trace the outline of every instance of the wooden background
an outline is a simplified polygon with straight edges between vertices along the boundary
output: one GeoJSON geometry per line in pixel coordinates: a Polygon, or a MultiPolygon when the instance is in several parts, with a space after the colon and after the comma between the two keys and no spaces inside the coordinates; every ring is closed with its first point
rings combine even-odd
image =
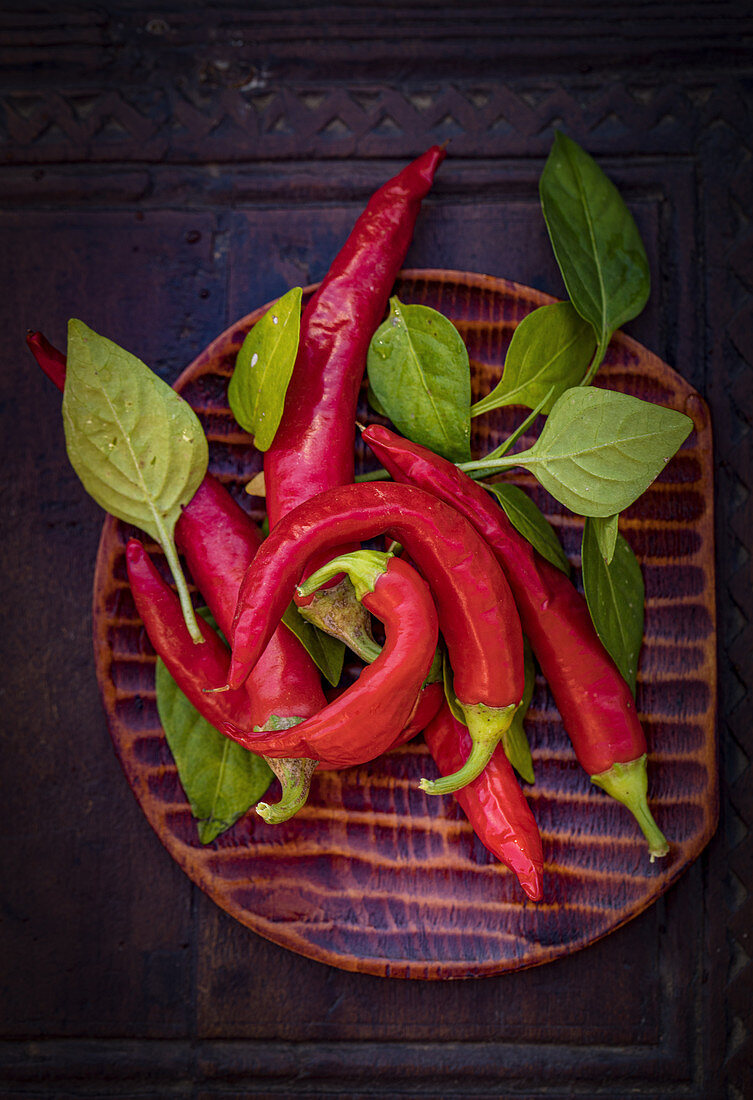
{"type": "Polygon", "coordinates": [[[749,690],[753,687],[752,483],[753,245],[751,214],[753,27],[749,5],[710,0],[705,3],[564,4],[327,4],[103,3],[6,3],[0,9],[0,207],[4,537],[0,553],[5,628],[3,646],[0,1095],[31,1097],[443,1097],[718,1097],[735,1100],[753,1095],[753,835],[749,690]],[[596,155],[636,211],[655,279],[649,307],[628,331],[681,372],[709,400],[715,433],[722,810],[720,829],[704,855],[656,906],[605,940],[570,958],[522,973],[465,982],[397,981],[347,973],[298,957],[251,934],[193,888],[153,835],[124,780],[107,734],[91,656],[91,581],[102,514],[83,492],[65,457],[58,394],[36,369],[22,341],[27,327],[39,327],[62,346],[67,318],[75,315],[135,352],[170,381],[227,323],[289,287],[320,279],[372,189],[437,139],[451,138],[449,155],[418,226],[408,265],[486,271],[559,295],[562,290],[538,206],[536,181],[558,126],[596,155]]]}

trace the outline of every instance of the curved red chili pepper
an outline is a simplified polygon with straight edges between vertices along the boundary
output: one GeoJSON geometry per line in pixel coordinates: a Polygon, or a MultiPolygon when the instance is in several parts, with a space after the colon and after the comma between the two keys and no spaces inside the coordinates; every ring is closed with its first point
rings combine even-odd
{"type": "MultiPolygon", "coordinates": [[[[480,775],[454,795],[477,835],[486,848],[514,872],[527,895],[535,902],[542,899],[543,855],[540,834],[531,810],[515,777],[512,767],[500,746],[495,751],[488,765],[480,775]]],[[[424,731],[426,743],[441,772],[455,769],[467,754],[471,738],[466,727],[456,720],[445,703],[424,731]]]]}
{"type": "Polygon", "coordinates": [[[397,481],[420,487],[462,512],[489,544],[506,574],[518,607],[523,627],[556,702],[577,757],[593,781],[632,810],[647,840],[652,858],[666,854],[668,847],[648,808],[646,797],[646,742],[630,689],[598,638],[585,601],[565,575],[532,548],[482,486],[475,482],[450,462],[380,426],[372,425],[362,435],[382,464],[397,481]]]}
{"type": "Polygon", "coordinates": [[[308,585],[312,588],[340,572],[346,572],[358,581],[356,590],[365,607],[384,622],[386,638],[379,656],[361,672],[357,681],[316,716],[285,731],[256,732],[226,722],[222,730],[244,746],[269,756],[306,756],[317,759],[323,758],[336,766],[348,766],[368,762],[392,746],[410,718],[423,682],[433,662],[438,638],[437,614],[428,586],[418,573],[399,559],[382,554],[363,551],[338,558],[309,579],[308,585]]]}
{"type": "MultiPolygon", "coordinates": [[[[415,704],[412,712],[404,728],[393,743],[389,746],[389,751],[405,744],[421,733],[436,715],[444,699],[444,684],[440,681],[434,681],[424,685],[415,704]]],[[[470,751],[470,737],[468,747],[470,751]]]]}
{"type": "Polygon", "coordinates": [[[451,776],[427,787],[434,793],[451,790],[455,782],[465,783],[485,765],[502,733],[508,728],[524,687],[522,631],[511,593],[492,551],[464,517],[426,492],[408,486],[368,483],[340,487],[320,494],[288,514],[269,535],[243,580],[232,636],[232,656],[228,684],[237,688],[257,661],[292,594],[309,558],[351,539],[368,539],[387,532],[405,546],[429,584],[438,607],[441,629],[455,673],[455,693],[468,718],[474,744],[473,752],[461,776],[451,776]]]}
{"type": "Polygon", "coordinates": [[[435,145],[375,192],[302,315],[298,356],[287,392],[283,416],[273,442],[264,457],[268,515],[272,529],[287,512],[320,491],[353,482],[356,409],[369,343],[383,316],[395,280],[410,243],[421,202],[431,188],[434,175],[446,152],[435,145]]]}
{"type": "MultiPolygon", "coordinates": [[[[405,726],[393,743],[385,751],[389,752],[405,744],[421,733],[437,713],[444,698],[444,686],[441,680],[431,680],[432,673],[430,669],[428,682],[424,683],[405,726]]],[[[339,770],[340,766],[333,765],[326,762],[320,762],[318,766],[319,770],[339,770]]],[[[333,692],[329,697],[332,701],[340,696],[347,689],[343,688],[333,692]]]]}

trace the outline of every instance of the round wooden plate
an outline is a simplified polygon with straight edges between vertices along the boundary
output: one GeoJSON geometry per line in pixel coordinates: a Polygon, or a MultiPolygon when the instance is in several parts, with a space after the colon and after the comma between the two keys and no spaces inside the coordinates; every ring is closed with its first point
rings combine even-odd
{"type": "MultiPolygon", "coordinates": [[[[183,869],[218,905],[255,932],[293,951],[345,969],[393,977],[439,979],[483,976],[540,964],[588,945],[646,909],[681,873],[711,838],[717,818],[715,619],[713,560],[712,446],[708,407],[679,375],[636,342],[618,333],[597,382],[687,412],[696,428],[662,476],[622,518],[620,525],[641,562],[646,586],[646,634],[641,657],[637,700],[650,745],[649,794],[656,818],[672,845],[669,857],[652,865],[631,814],[593,786],[576,761],[545,682],[539,677],[527,724],[537,778],[528,795],[542,834],[545,858],[545,901],[528,902],[514,876],[481,846],[452,797],[431,797],[418,790],[418,778],[436,771],[421,739],[362,768],[317,775],[305,810],[285,825],[267,827],[253,811],[208,847],[202,847],[158,720],[154,688],[155,656],[138,619],[126,580],[124,547],[131,530],[108,516],[101,536],[94,586],[94,638],[97,673],[113,741],[129,783],[156,834],[183,869]]],[[[552,299],[532,289],[482,275],[442,271],[405,271],[395,287],[401,301],[427,303],[452,318],[469,346],[476,399],[498,380],[512,331],[524,314],[552,299]]],[[[197,411],[210,441],[210,468],[259,519],[263,502],[246,496],[244,485],[263,463],[227,408],[226,386],[241,342],[266,305],[226,330],[188,367],[175,386],[197,411]]],[[[581,523],[552,500],[530,477],[518,478],[548,516],[577,565],[581,523]]],[[[474,453],[487,453],[521,420],[521,410],[509,409],[474,420],[474,453]]],[[[358,441],[360,469],[376,465],[358,441]]],[[[361,416],[374,420],[364,402],[361,416]]]]}

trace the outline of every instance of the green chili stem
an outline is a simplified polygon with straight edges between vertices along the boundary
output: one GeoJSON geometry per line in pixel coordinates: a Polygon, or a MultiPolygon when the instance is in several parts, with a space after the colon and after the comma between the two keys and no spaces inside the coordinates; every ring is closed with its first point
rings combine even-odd
{"type": "Polygon", "coordinates": [[[313,773],[319,761],[304,758],[298,759],[273,759],[265,756],[264,758],[280,780],[282,791],[281,799],[275,805],[264,802],[257,803],[256,811],[268,825],[279,824],[291,818],[306,802],[313,773]]]}
{"type": "Polygon", "coordinates": [[[644,754],[634,760],[624,763],[616,763],[607,771],[591,776],[591,780],[632,812],[648,843],[651,862],[666,855],[669,850],[668,842],[659,828],[650,811],[647,800],[647,775],[646,764],[647,756],[644,754]]]}

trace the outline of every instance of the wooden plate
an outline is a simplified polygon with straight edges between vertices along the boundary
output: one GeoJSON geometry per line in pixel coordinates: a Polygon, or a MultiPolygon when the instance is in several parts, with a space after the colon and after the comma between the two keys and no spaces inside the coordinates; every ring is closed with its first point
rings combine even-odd
{"type": "MultiPolygon", "coordinates": [[[[669,857],[652,865],[630,813],[595,788],[577,764],[546,685],[539,678],[528,723],[537,779],[529,797],[542,833],[545,857],[545,902],[527,901],[513,876],[482,847],[451,797],[429,797],[417,789],[417,780],[434,767],[422,742],[415,742],[365,767],[318,776],[306,808],[292,822],[269,828],[252,812],[210,846],[201,846],[156,714],[153,652],[138,619],[126,580],[124,546],[131,529],[108,517],[101,537],[94,586],[94,637],[97,673],[112,737],[127,778],[152,827],[180,866],[217,904],[256,933],[303,955],[352,971],[397,977],[439,979],[487,975],[539,964],[586,946],[632,918],[656,900],[700,852],[715,830],[718,802],[715,727],[716,675],[711,431],[707,406],[679,375],[632,339],[616,336],[598,383],[681,410],[693,418],[696,429],[660,478],[623,517],[620,526],[641,561],[647,592],[646,635],[639,670],[638,704],[651,747],[650,798],[657,820],[672,845],[669,857]]],[[[405,271],[396,285],[401,301],[430,304],[454,320],[470,348],[476,398],[498,379],[512,331],[526,312],[553,299],[529,288],[481,275],[441,271],[405,271]]],[[[226,386],[242,339],[266,306],[228,328],[187,369],[176,384],[203,421],[210,443],[210,468],[248,508],[255,503],[242,490],[262,461],[227,409],[226,386]]],[[[519,479],[554,523],[574,564],[579,551],[580,524],[525,475],[519,479]]],[[[474,422],[474,449],[486,454],[520,421],[520,410],[505,410],[474,422]]],[[[358,454],[362,469],[373,463],[363,448],[358,454]]]]}

